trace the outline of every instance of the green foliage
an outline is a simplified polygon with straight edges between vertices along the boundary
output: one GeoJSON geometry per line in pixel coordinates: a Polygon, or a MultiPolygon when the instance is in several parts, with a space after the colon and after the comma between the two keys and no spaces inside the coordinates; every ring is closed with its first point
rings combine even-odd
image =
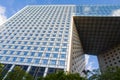
{"type": "Polygon", "coordinates": [[[89,80],[98,80],[99,79],[101,74],[99,69],[95,69],[95,70],[88,72],[92,74],[89,78],[89,80]]]}
{"type": "Polygon", "coordinates": [[[27,73],[18,66],[16,66],[13,71],[9,72],[6,78],[4,79],[7,80],[33,80],[33,77],[29,74],[27,73]]]}
{"type": "Polygon", "coordinates": [[[60,71],[55,73],[50,74],[45,77],[41,77],[37,80],[85,80],[85,78],[81,77],[80,76],[78,73],[73,73],[75,74],[69,73],[65,73],[64,71],[60,71]]]}
{"type": "Polygon", "coordinates": [[[120,68],[114,67],[109,67],[101,76],[100,74],[100,79],[98,80],[120,80],[120,68]]]}
{"type": "MultiPolygon", "coordinates": [[[[107,68],[101,75],[99,70],[92,70],[94,71],[89,73],[92,73],[92,77],[91,75],[88,80],[120,80],[120,68],[116,67],[111,67],[107,68]]],[[[85,78],[80,76],[78,73],[72,73],[74,74],[62,71],[58,71],[58,72],[50,74],[45,77],[41,77],[37,79],[40,80],[87,80],[85,78]]],[[[4,79],[7,80],[34,80],[32,76],[31,75],[27,73],[18,66],[17,66],[12,70],[14,71],[9,72],[6,78],[4,79]]],[[[2,76],[1,73],[4,66],[5,65],[0,64],[0,80],[2,80],[2,76]]]]}
{"type": "Polygon", "coordinates": [[[116,67],[110,67],[106,69],[102,74],[98,74],[98,73],[92,75],[89,79],[90,80],[120,80],[120,68],[116,67]]]}
{"type": "Polygon", "coordinates": [[[2,70],[4,66],[4,65],[0,63],[0,80],[2,79],[2,70]]]}
{"type": "Polygon", "coordinates": [[[4,66],[4,65],[0,63],[0,73],[1,73],[4,66]]]}

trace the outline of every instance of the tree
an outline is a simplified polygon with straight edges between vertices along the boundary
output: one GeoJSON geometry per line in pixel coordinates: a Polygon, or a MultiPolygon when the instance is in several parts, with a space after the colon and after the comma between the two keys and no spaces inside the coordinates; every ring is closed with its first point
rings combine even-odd
{"type": "Polygon", "coordinates": [[[0,73],[1,73],[4,66],[4,65],[0,63],[0,73]]]}
{"type": "Polygon", "coordinates": [[[50,74],[45,77],[41,77],[37,80],[84,80],[86,79],[82,77],[77,73],[73,73],[75,74],[69,73],[67,71],[67,73],[63,71],[58,71],[58,72],[50,74]]]}
{"type": "Polygon", "coordinates": [[[94,69],[94,70],[89,72],[92,74],[88,79],[91,80],[98,80],[101,74],[100,70],[98,69],[94,69]]]}
{"type": "Polygon", "coordinates": [[[4,79],[7,80],[33,80],[33,77],[29,74],[25,72],[25,71],[20,68],[22,67],[17,66],[12,70],[14,71],[9,72],[6,78],[4,79]]]}
{"type": "Polygon", "coordinates": [[[89,76],[89,80],[120,80],[120,67],[110,67],[106,69],[102,74],[97,73],[93,74],[90,78],[89,76]]]}
{"type": "Polygon", "coordinates": [[[103,72],[100,76],[99,80],[120,80],[120,68],[116,67],[110,67],[106,69],[105,72],[103,72]]]}
{"type": "Polygon", "coordinates": [[[0,80],[2,80],[3,74],[2,76],[2,72],[4,65],[0,63],[0,80]]]}

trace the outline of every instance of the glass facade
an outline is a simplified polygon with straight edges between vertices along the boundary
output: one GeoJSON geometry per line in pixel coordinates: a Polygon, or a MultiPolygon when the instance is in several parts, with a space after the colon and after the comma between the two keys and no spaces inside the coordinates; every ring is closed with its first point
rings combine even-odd
{"type": "MultiPolygon", "coordinates": [[[[73,23],[72,22],[72,16],[90,16],[94,15],[94,16],[98,15],[101,16],[108,15],[106,16],[112,15],[114,9],[115,10],[116,10],[120,8],[120,6],[83,6],[77,5],[79,6],[71,5],[41,5],[35,6],[28,6],[24,8],[13,16],[5,23],[2,25],[3,27],[0,31],[0,62],[4,63],[5,64],[10,64],[21,65],[32,66],[28,71],[33,75],[37,76],[38,75],[34,73],[33,69],[39,69],[43,71],[43,72],[38,74],[43,75],[48,74],[50,73],[57,69],[64,70],[66,71],[69,66],[71,65],[70,62],[72,60],[70,55],[73,53],[73,55],[76,55],[76,49],[74,47],[73,50],[75,51],[71,51],[71,44],[75,45],[80,43],[76,29],[72,32],[73,23]],[[71,40],[76,40],[72,43],[71,40]],[[74,34],[73,36],[71,35],[74,34]]],[[[77,64],[74,65],[77,67],[72,68],[73,72],[78,67],[76,66],[80,66],[79,64],[85,62],[84,61],[84,57],[83,55],[81,59],[80,55],[77,60],[77,61],[81,60],[82,61],[77,64]]],[[[82,68],[81,72],[84,69],[85,65],[82,64],[82,68]]],[[[72,63],[76,62],[74,58],[72,63]]],[[[82,45],[78,45],[79,48],[82,45]]],[[[78,51],[77,53],[79,53],[79,49],[78,51]]]]}
{"type": "Polygon", "coordinates": [[[120,5],[84,5],[80,6],[82,5],[78,5],[77,4],[76,9],[75,15],[84,16],[117,16],[119,15],[115,13],[120,10],[120,5]]]}
{"type": "MultiPolygon", "coordinates": [[[[32,68],[38,69],[43,67],[44,69],[44,71],[39,75],[43,75],[42,76],[49,73],[50,72],[46,72],[47,68],[59,69],[63,70],[67,70],[67,66],[69,57],[68,56],[70,52],[69,53],[70,36],[69,34],[71,30],[71,18],[73,11],[74,13],[75,7],[72,5],[42,5],[40,6],[28,6],[24,8],[19,12],[12,17],[4,24],[1,26],[5,26],[0,30],[0,47],[1,45],[0,52],[1,50],[0,57],[0,62],[10,64],[20,65],[33,66],[28,70],[32,75],[36,76],[37,75],[32,74],[32,68]]],[[[35,72],[33,72],[33,73],[37,73],[35,72]]]]}
{"type": "Polygon", "coordinates": [[[38,62],[41,66],[44,65],[48,65],[53,67],[61,68],[61,66],[65,68],[66,68],[67,61],[67,57],[69,40],[70,34],[69,36],[70,28],[70,22],[74,7],[72,6],[30,6],[28,7],[27,7],[14,16],[8,21],[4,24],[4,29],[1,30],[0,37],[1,48],[2,48],[1,52],[2,52],[0,56],[1,56],[1,62],[6,62],[15,63],[15,62],[19,64],[24,63],[29,64],[33,64],[38,65],[38,62]],[[60,66],[56,63],[59,63],[62,59],[64,61],[62,66],[61,64],[60,66]]]}

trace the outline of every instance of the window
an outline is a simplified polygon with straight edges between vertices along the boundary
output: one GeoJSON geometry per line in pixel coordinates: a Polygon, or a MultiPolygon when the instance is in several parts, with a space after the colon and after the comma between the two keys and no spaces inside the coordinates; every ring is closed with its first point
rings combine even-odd
{"type": "Polygon", "coordinates": [[[59,35],[59,37],[62,37],[62,35],[59,35]]]}
{"type": "Polygon", "coordinates": [[[17,57],[13,57],[13,60],[11,61],[16,61],[17,57]]]}
{"type": "Polygon", "coordinates": [[[10,41],[9,40],[5,43],[9,43],[10,41]]]}
{"type": "Polygon", "coordinates": [[[65,66],[65,61],[61,60],[59,62],[60,67],[61,66],[65,66]]]}
{"type": "Polygon", "coordinates": [[[67,43],[63,43],[63,46],[67,46],[67,43]]]}
{"type": "Polygon", "coordinates": [[[24,44],[27,44],[27,41],[25,41],[24,44]]]}
{"type": "Polygon", "coordinates": [[[24,53],[24,55],[25,57],[28,53],[26,50],[24,53]]]}
{"type": "Polygon", "coordinates": [[[11,56],[14,52],[15,51],[10,51],[11,56]]]}
{"type": "Polygon", "coordinates": [[[44,36],[44,34],[41,34],[41,36],[44,36]]]}
{"type": "Polygon", "coordinates": [[[60,57],[61,58],[65,59],[66,58],[66,54],[61,54],[60,57]]]}
{"type": "Polygon", "coordinates": [[[24,49],[24,46],[21,46],[21,49],[24,49]]]}
{"type": "Polygon", "coordinates": [[[31,52],[31,56],[34,56],[35,54],[35,52],[31,52]]]}
{"type": "Polygon", "coordinates": [[[61,50],[62,52],[66,52],[67,49],[66,48],[62,48],[61,50]]]}
{"type": "Polygon", "coordinates": [[[61,39],[57,39],[57,41],[61,41],[61,39]]]}
{"type": "Polygon", "coordinates": [[[27,46],[27,49],[30,50],[31,48],[31,46],[27,46]]]}
{"type": "Polygon", "coordinates": [[[0,56],[0,59],[2,59],[2,56],[0,56]]]}
{"type": "Polygon", "coordinates": [[[27,61],[29,63],[31,63],[32,59],[33,58],[28,58],[27,61]]]}
{"type": "Polygon", "coordinates": [[[3,48],[7,46],[6,45],[2,45],[3,48]]]}
{"type": "Polygon", "coordinates": [[[41,49],[39,50],[44,51],[45,47],[41,47],[41,49]]]}
{"type": "Polygon", "coordinates": [[[21,41],[19,41],[18,44],[21,44],[21,41]]]}
{"type": "Polygon", "coordinates": [[[30,42],[30,45],[33,45],[34,42],[30,42]]]}
{"type": "Polygon", "coordinates": [[[34,47],[34,50],[37,50],[38,48],[39,47],[34,47]]]}
{"type": "Polygon", "coordinates": [[[20,62],[23,62],[25,58],[20,58],[20,62]]]}
{"type": "Polygon", "coordinates": [[[17,55],[20,55],[21,51],[19,51],[18,50],[17,55]]]}
{"type": "Polygon", "coordinates": [[[52,56],[54,58],[58,58],[58,54],[57,53],[53,53],[52,56]]]}
{"type": "Polygon", "coordinates": [[[18,46],[14,46],[14,47],[16,50],[18,46]]]}
{"type": "Polygon", "coordinates": [[[23,40],[24,40],[25,37],[20,38],[23,40]]]}
{"type": "Polygon", "coordinates": [[[55,49],[53,50],[58,52],[59,50],[59,48],[53,48],[55,49]]]}
{"type": "Polygon", "coordinates": [[[50,46],[53,46],[53,43],[49,43],[50,46]]]}
{"type": "Polygon", "coordinates": [[[48,47],[47,50],[50,51],[52,50],[52,47],[48,47]]]}
{"type": "Polygon", "coordinates": [[[4,49],[3,54],[5,54],[9,51],[5,50],[4,49]]]}
{"type": "Polygon", "coordinates": [[[56,35],[54,34],[51,36],[56,37],[56,35]]]}
{"type": "Polygon", "coordinates": [[[47,37],[51,36],[49,35],[51,34],[47,34],[47,37]]]}
{"type": "Polygon", "coordinates": [[[8,48],[11,48],[13,46],[9,45],[8,44],[8,48]]]}
{"type": "Polygon", "coordinates": [[[35,34],[35,36],[38,36],[38,34],[35,34]]]}
{"type": "Polygon", "coordinates": [[[0,42],[3,43],[4,41],[5,40],[1,40],[0,42]]]}
{"type": "Polygon", "coordinates": [[[68,35],[65,35],[65,37],[68,37],[68,35]]]}
{"type": "Polygon", "coordinates": [[[46,45],[47,43],[48,42],[43,42],[43,45],[46,45]]]}
{"type": "Polygon", "coordinates": [[[49,38],[45,38],[45,39],[47,42],[49,38]]]}
{"type": "Polygon", "coordinates": [[[33,38],[33,40],[36,40],[36,38],[33,38]]]}
{"type": "Polygon", "coordinates": [[[64,39],[64,41],[68,41],[68,39],[64,39]]]}
{"type": "Polygon", "coordinates": [[[27,37],[27,40],[30,40],[30,37],[27,37]]]}
{"type": "Polygon", "coordinates": [[[36,42],[37,45],[41,44],[39,43],[41,42],[36,42]]]}
{"type": "Polygon", "coordinates": [[[50,53],[46,53],[45,56],[46,57],[50,57],[50,53]]]}
{"type": "Polygon", "coordinates": [[[59,31],[59,33],[63,33],[63,31],[59,31]]]}
{"type": "Polygon", "coordinates": [[[24,36],[27,36],[27,33],[25,33],[24,36]]]}
{"type": "Polygon", "coordinates": [[[13,41],[12,44],[15,44],[16,41],[13,41]]]}
{"type": "Polygon", "coordinates": [[[52,65],[56,65],[56,60],[51,60],[50,63],[52,65]]]}
{"type": "Polygon", "coordinates": [[[5,60],[8,61],[9,61],[10,57],[8,55],[5,60]]]}
{"type": "Polygon", "coordinates": [[[51,41],[54,41],[55,39],[56,38],[51,38],[51,41]]]}
{"type": "Polygon", "coordinates": [[[47,64],[48,62],[48,60],[47,59],[43,59],[42,62],[42,64],[47,64]]]}
{"type": "Polygon", "coordinates": [[[42,52],[39,52],[38,55],[38,57],[41,57],[42,56],[42,52]]]}
{"type": "Polygon", "coordinates": [[[31,37],[33,34],[30,34],[31,37]]]}
{"type": "Polygon", "coordinates": [[[56,46],[60,46],[60,43],[56,43],[56,46]]]}
{"type": "Polygon", "coordinates": [[[40,59],[35,59],[34,61],[37,65],[40,61],[40,59]]]}

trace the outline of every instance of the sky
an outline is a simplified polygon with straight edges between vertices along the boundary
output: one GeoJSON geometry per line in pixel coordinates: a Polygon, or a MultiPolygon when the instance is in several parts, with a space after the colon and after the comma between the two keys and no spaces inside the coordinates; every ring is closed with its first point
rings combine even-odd
{"type": "MultiPolygon", "coordinates": [[[[118,5],[120,4],[120,0],[0,0],[0,25],[2,24],[9,18],[17,12],[27,5],[43,5],[58,4],[68,4],[83,5],[118,5]]],[[[98,61],[96,56],[89,55],[85,55],[86,63],[86,69],[92,70],[95,69],[99,68],[98,61]]],[[[119,12],[120,14],[120,11],[119,12]]]]}

